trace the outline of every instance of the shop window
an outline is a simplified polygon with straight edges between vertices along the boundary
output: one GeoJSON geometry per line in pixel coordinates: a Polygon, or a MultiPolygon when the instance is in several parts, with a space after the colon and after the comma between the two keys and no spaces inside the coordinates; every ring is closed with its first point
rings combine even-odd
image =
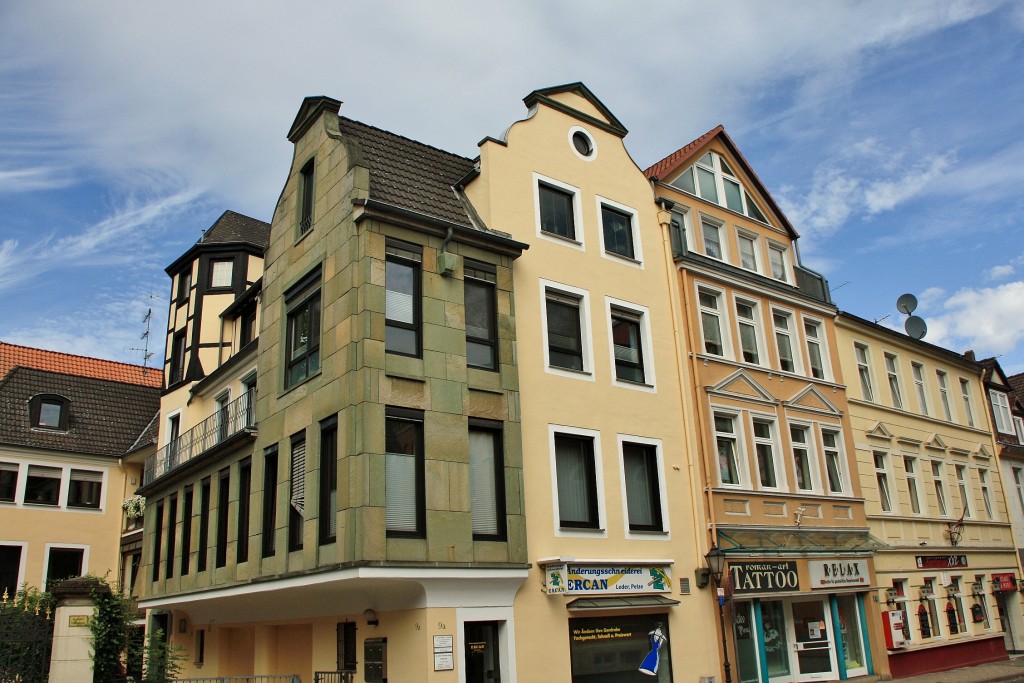
{"type": "Polygon", "coordinates": [[[672,682],[672,665],[670,651],[672,644],[668,626],[668,614],[655,613],[644,615],[612,615],[599,617],[569,619],[569,648],[573,683],[588,683],[599,680],[639,680],[644,673],[658,681],[672,682]]]}

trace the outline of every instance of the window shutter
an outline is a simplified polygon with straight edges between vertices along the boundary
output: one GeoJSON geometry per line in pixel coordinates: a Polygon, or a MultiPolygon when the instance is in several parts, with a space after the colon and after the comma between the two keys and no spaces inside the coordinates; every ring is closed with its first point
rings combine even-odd
{"type": "Polygon", "coordinates": [[[304,512],[305,470],[305,464],[306,444],[304,440],[292,444],[291,481],[291,497],[290,501],[293,508],[301,514],[305,513],[304,512]]]}

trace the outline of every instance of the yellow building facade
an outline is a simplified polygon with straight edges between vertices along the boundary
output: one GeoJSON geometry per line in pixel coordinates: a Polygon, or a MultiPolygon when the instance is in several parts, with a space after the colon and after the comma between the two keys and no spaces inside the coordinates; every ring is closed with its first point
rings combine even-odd
{"type": "Polygon", "coordinates": [[[794,230],[725,131],[719,126],[648,169],[660,205],[670,211],[677,305],[683,318],[678,339],[692,385],[692,423],[699,445],[698,487],[711,543],[725,556],[725,571],[719,587],[724,615],[726,653],[737,681],[835,680],[886,672],[871,588],[875,581],[874,552],[880,545],[868,531],[834,326],[835,311],[824,278],[800,265],[794,230]]]}
{"type": "Polygon", "coordinates": [[[871,533],[887,545],[876,554],[877,599],[886,623],[902,623],[902,638],[890,639],[887,657],[894,677],[922,673],[1006,658],[1007,650],[1018,650],[1023,629],[1017,581],[1020,574],[980,365],[968,358],[843,312],[837,317],[838,356],[849,390],[849,408],[857,467],[871,533]]]}
{"type": "Polygon", "coordinates": [[[477,174],[466,185],[466,195],[484,222],[531,246],[513,266],[522,428],[523,467],[530,573],[515,599],[518,680],[590,681],[645,672],[664,682],[694,675],[715,675],[719,668],[710,591],[696,590],[695,569],[703,565],[704,535],[695,509],[694,440],[688,416],[691,398],[685,365],[674,342],[680,320],[670,291],[671,257],[665,214],[654,204],[650,185],[624,148],[625,128],[584,85],[574,84],[532,92],[525,100],[528,117],[512,125],[500,140],[488,138],[481,143],[477,174]]]}

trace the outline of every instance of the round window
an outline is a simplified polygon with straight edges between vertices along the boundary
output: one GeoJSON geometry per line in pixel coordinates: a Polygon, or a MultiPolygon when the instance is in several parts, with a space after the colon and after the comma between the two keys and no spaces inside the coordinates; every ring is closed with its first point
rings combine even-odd
{"type": "Polygon", "coordinates": [[[576,151],[583,157],[590,157],[594,152],[594,146],[590,137],[584,131],[576,130],[572,136],[572,143],[576,151]]]}

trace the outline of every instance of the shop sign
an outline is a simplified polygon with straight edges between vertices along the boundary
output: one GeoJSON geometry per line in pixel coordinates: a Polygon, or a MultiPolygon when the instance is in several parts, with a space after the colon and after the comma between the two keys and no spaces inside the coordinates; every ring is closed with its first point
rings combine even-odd
{"type": "Polygon", "coordinates": [[[856,560],[844,559],[829,561],[809,561],[809,570],[812,589],[820,589],[839,588],[851,586],[869,586],[869,578],[865,560],[856,560]]]}
{"type": "MultiPolygon", "coordinates": [[[[607,565],[568,565],[565,575],[565,594],[604,594],[664,593],[671,592],[671,581],[667,567],[607,565]]],[[[550,582],[553,566],[548,566],[547,572],[550,582]]]]}
{"type": "Polygon", "coordinates": [[[967,555],[939,555],[937,556],[916,556],[916,565],[918,569],[944,569],[968,567],[967,555]]]}
{"type": "Polygon", "coordinates": [[[545,576],[545,585],[547,594],[552,595],[565,594],[567,590],[567,568],[565,564],[552,564],[544,566],[545,576]]]}
{"type": "Polygon", "coordinates": [[[1017,584],[1015,576],[1013,573],[992,573],[993,587],[994,591],[1013,591],[1017,590],[1017,584]]]}
{"type": "Polygon", "coordinates": [[[796,591],[800,590],[796,561],[778,561],[776,562],[731,562],[728,568],[733,594],[768,593],[796,591]]]}

